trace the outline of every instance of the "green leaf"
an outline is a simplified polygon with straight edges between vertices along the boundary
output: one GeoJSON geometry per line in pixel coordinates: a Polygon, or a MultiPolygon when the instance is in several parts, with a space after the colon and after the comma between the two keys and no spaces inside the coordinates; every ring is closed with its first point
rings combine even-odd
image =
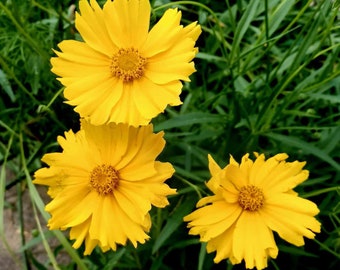
{"type": "Polygon", "coordinates": [[[11,86],[8,80],[6,74],[2,71],[4,70],[0,69],[0,85],[5,92],[9,97],[12,102],[13,102],[17,99],[16,98],[14,94],[11,86]]]}
{"type": "Polygon", "coordinates": [[[156,132],[173,128],[180,127],[189,126],[194,124],[221,123],[226,121],[225,117],[218,115],[208,113],[198,112],[191,112],[193,113],[188,113],[181,115],[176,116],[170,119],[156,125],[155,126],[154,130],[156,132]]]}
{"type": "Polygon", "coordinates": [[[239,50],[239,46],[241,42],[241,41],[245,34],[251,22],[254,18],[256,14],[260,1],[258,0],[254,0],[249,2],[249,6],[248,4],[245,11],[244,11],[242,16],[239,22],[238,22],[236,30],[234,35],[233,40],[230,58],[232,62],[235,54],[236,54],[235,50],[239,50]]]}
{"type": "Polygon", "coordinates": [[[269,17],[269,27],[270,25],[269,32],[269,36],[271,36],[277,29],[280,25],[285,18],[286,20],[286,16],[296,1],[294,0],[285,0],[287,1],[282,1],[281,4],[278,5],[272,16],[269,17]]]}
{"type": "Polygon", "coordinates": [[[312,257],[317,258],[318,256],[312,253],[306,251],[302,248],[291,246],[289,246],[279,245],[279,249],[280,251],[296,255],[304,256],[308,257],[312,257]]]}
{"type": "Polygon", "coordinates": [[[323,100],[328,102],[333,103],[335,104],[340,103],[340,96],[332,95],[323,94],[317,93],[313,93],[309,94],[309,96],[310,98],[323,100]]]}
{"type": "MultiPolygon", "coordinates": [[[[296,137],[283,135],[274,133],[268,133],[263,135],[270,138],[282,143],[299,149],[303,151],[307,154],[311,154],[333,166],[336,170],[340,171],[340,165],[326,153],[326,152],[310,143],[304,141],[296,137]]],[[[337,141],[340,138],[336,138],[337,141]]]]}
{"type": "Polygon", "coordinates": [[[155,242],[152,248],[152,254],[154,254],[162,247],[165,242],[171,235],[183,222],[183,217],[189,213],[193,208],[196,202],[190,197],[186,197],[185,199],[181,201],[176,209],[173,213],[168,219],[166,224],[160,233],[155,242]]]}

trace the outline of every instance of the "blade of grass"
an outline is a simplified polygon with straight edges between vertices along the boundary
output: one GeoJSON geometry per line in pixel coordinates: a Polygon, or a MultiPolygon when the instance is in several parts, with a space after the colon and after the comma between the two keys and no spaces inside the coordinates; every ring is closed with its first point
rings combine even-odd
{"type": "MultiPolygon", "coordinates": [[[[271,133],[262,134],[269,138],[271,138],[277,141],[285,144],[302,150],[307,154],[311,154],[320,159],[326,162],[332,166],[337,170],[340,171],[340,165],[326,153],[321,149],[317,147],[310,143],[304,141],[298,138],[291,136],[287,136],[279,134],[271,133]]],[[[335,140],[339,140],[339,138],[335,138],[335,140]]]]}
{"type": "Polygon", "coordinates": [[[198,270],[203,270],[204,268],[204,263],[206,256],[207,252],[206,251],[206,247],[207,243],[201,243],[200,252],[199,251],[198,262],[198,270]]]}
{"type": "Polygon", "coordinates": [[[162,246],[165,242],[171,235],[183,222],[183,217],[194,207],[195,203],[190,197],[187,197],[182,201],[179,202],[175,210],[170,217],[167,218],[167,221],[164,227],[160,233],[157,237],[154,244],[152,248],[152,254],[155,254],[162,246]]]}
{"type": "Polygon", "coordinates": [[[190,126],[194,124],[215,123],[221,123],[225,122],[225,117],[220,115],[216,115],[208,113],[198,112],[190,112],[192,113],[188,113],[181,115],[179,115],[163,122],[158,124],[154,127],[155,132],[163,130],[165,130],[178,127],[190,126]]]}
{"type": "Polygon", "coordinates": [[[48,243],[41,225],[37,212],[36,207],[34,203],[32,203],[34,213],[34,217],[38,228],[39,233],[41,237],[43,245],[52,264],[55,270],[60,270],[55,257],[48,243]]]}
{"type": "MultiPolygon", "coordinates": [[[[260,112],[257,120],[255,126],[256,130],[261,130],[261,127],[268,127],[276,114],[275,112],[276,108],[275,103],[278,97],[307,65],[312,58],[314,57],[309,55],[312,54],[308,51],[315,41],[319,41],[317,35],[318,31],[323,25],[324,21],[321,12],[326,12],[325,10],[329,9],[329,5],[326,4],[322,5],[320,4],[316,10],[314,11],[314,15],[309,17],[309,19],[306,24],[301,31],[300,34],[301,39],[297,38],[292,45],[283,59],[288,59],[291,50],[297,49],[297,52],[293,55],[295,55],[291,65],[289,65],[289,71],[284,77],[280,79],[279,83],[274,88],[272,93],[265,104],[260,112]]],[[[280,68],[280,64],[271,74],[271,80],[277,75],[276,71],[280,68]]],[[[312,51],[316,53],[323,43],[319,42],[319,46],[312,51]]],[[[283,64],[284,60],[280,63],[283,64]]]]}
{"type": "Polygon", "coordinates": [[[340,254],[337,252],[328,247],[327,245],[321,242],[316,239],[313,239],[321,248],[329,252],[329,253],[333,255],[338,259],[340,259],[340,254]]]}
{"type": "Polygon", "coordinates": [[[238,58],[236,57],[238,54],[239,48],[241,41],[245,34],[251,22],[254,18],[256,14],[258,5],[259,5],[260,1],[259,0],[255,0],[250,2],[243,14],[237,26],[234,36],[231,50],[230,55],[230,66],[234,66],[234,58],[238,58]]]}
{"type": "MultiPolygon", "coordinates": [[[[25,224],[23,208],[22,188],[23,188],[19,182],[16,186],[17,192],[17,212],[19,216],[19,232],[20,236],[21,246],[23,246],[26,244],[25,233],[25,224]]],[[[25,267],[25,269],[29,269],[30,267],[28,256],[28,254],[26,250],[22,250],[22,255],[25,267]]]]}

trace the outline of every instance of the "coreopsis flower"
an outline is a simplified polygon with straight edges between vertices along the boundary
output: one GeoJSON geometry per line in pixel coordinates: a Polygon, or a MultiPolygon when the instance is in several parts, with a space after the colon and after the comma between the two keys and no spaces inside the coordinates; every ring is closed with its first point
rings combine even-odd
{"type": "Polygon", "coordinates": [[[152,206],[165,207],[168,203],[167,196],[176,192],[163,182],[172,176],[174,170],[171,164],[155,160],[165,146],[162,131],[156,134],[152,133],[152,125],[137,128],[123,124],[111,124],[100,126],[94,126],[86,122],[82,122],[82,129],[76,133],[72,131],[65,132],[65,137],[59,136],[58,141],[63,150],[62,152],[45,154],[41,160],[50,166],[46,168],[42,168],[35,172],[35,178],[34,183],[49,186],[48,192],[52,199],[46,206],[46,211],[52,215],[48,222],[49,229],[65,229],[70,228],[70,238],[75,240],[73,247],[78,249],[85,240],[85,255],[90,254],[97,245],[104,251],[111,249],[116,250],[118,244],[125,245],[128,239],[136,247],[138,242],[143,243],[149,238],[147,234],[151,225],[149,212],[152,206]]]}
{"type": "Polygon", "coordinates": [[[68,40],[63,41],[58,45],[61,52],[56,51],[57,57],[51,58],[52,72],[62,78],[58,78],[65,87],[64,94],[68,104],[75,106],[75,111],[95,125],[111,122],[122,123],[127,123],[135,126],[148,124],[152,118],[163,112],[167,105],[175,106],[181,104],[180,95],[182,88],[182,81],[190,81],[189,77],[195,70],[193,60],[198,51],[195,47],[195,42],[202,31],[195,21],[184,28],[180,23],[181,12],[176,9],[168,9],[157,23],[149,31],[150,21],[150,4],[148,0],[123,0],[107,1],[102,9],[95,0],[79,0],[80,14],[76,12],[75,25],[84,41],[68,40]]]}
{"type": "Polygon", "coordinates": [[[251,160],[248,154],[244,155],[240,164],[230,157],[230,162],[225,168],[221,169],[209,154],[209,169],[212,176],[207,185],[214,195],[202,198],[196,205],[200,207],[184,218],[190,229],[189,234],[200,235],[200,241],[207,242],[207,252],[217,251],[213,262],[217,263],[224,259],[228,258],[233,265],[245,261],[246,268],[264,269],[267,265],[268,257],[276,258],[278,254],[278,249],[273,236],[274,231],[282,238],[292,244],[299,246],[304,245],[304,237],[312,239],[316,232],[320,232],[321,225],[314,217],[319,211],[317,205],[310,201],[300,197],[293,189],[308,178],[309,171],[302,169],[306,162],[286,162],[287,154],[282,153],[265,160],[265,156],[256,154],[256,161],[251,160]]]}

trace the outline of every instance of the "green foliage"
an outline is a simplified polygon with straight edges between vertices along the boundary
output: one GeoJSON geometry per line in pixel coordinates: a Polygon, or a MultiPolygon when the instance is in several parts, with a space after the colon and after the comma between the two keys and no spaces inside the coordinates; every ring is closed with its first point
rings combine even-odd
{"type": "Polygon", "coordinates": [[[41,222],[49,218],[40,195],[31,181],[32,173],[42,166],[40,159],[44,153],[58,150],[55,138],[66,130],[78,128],[78,118],[73,109],[63,103],[62,88],[50,71],[49,59],[60,40],[77,37],[70,6],[73,1],[21,0],[6,0],[0,2],[0,231],[0,237],[22,269],[29,269],[30,265],[40,269],[153,269],[242,269],[238,266],[233,267],[224,261],[215,266],[213,262],[214,254],[206,254],[204,244],[199,243],[198,238],[190,236],[182,218],[191,211],[200,197],[209,193],[204,183],[209,179],[207,153],[211,154],[221,166],[225,165],[231,153],[237,160],[246,152],[265,152],[268,156],[283,152],[288,153],[291,160],[306,160],[310,178],[298,190],[301,195],[317,203],[321,211],[317,218],[322,222],[322,231],[314,241],[308,240],[303,248],[293,247],[278,239],[280,249],[279,258],[269,262],[269,269],[306,269],[316,269],[316,265],[322,265],[326,270],[339,268],[340,250],[340,164],[340,66],[340,10],[339,1],[317,0],[283,0],[169,1],[163,0],[151,1],[154,9],[153,19],[158,19],[168,7],[180,7],[185,24],[198,20],[204,30],[198,41],[199,52],[195,60],[197,72],[192,75],[190,83],[185,83],[181,97],[183,106],[169,108],[153,121],[156,131],[164,130],[167,144],[160,159],[173,163],[177,173],[167,183],[178,190],[178,195],[171,197],[168,208],[152,210],[153,226],[150,234],[151,240],[135,249],[129,245],[104,254],[97,250],[90,256],[84,257],[81,250],[73,250],[70,241],[59,231],[50,232],[41,222]],[[22,237],[22,258],[16,258],[4,234],[4,210],[9,207],[5,195],[16,188],[18,199],[18,219],[21,223],[21,234],[25,232],[25,224],[20,206],[24,193],[28,191],[36,222],[36,235],[27,243],[22,237]],[[40,261],[31,250],[38,245],[43,245],[47,255],[45,261],[40,261]],[[70,258],[64,265],[58,261],[60,254],[70,258]],[[49,247],[49,239],[57,239],[57,247],[49,247]],[[15,177],[9,178],[10,171],[15,177]]]}

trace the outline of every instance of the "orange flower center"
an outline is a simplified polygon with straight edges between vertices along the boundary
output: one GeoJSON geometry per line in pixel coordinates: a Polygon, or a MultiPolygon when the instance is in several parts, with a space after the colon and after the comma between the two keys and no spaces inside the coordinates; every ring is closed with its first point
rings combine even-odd
{"type": "Polygon", "coordinates": [[[101,195],[105,195],[112,194],[113,192],[117,187],[119,183],[119,178],[118,173],[114,168],[113,166],[104,164],[96,167],[91,171],[90,178],[90,183],[93,188],[101,195]]]}
{"type": "Polygon", "coordinates": [[[111,63],[111,71],[112,75],[123,80],[123,82],[131,82],[136,79],[138,79],[143,76],[146,62],[146,58],[141,56],[137,49],[133,48],[126,48],[128,49],[120,48],[117,53],[113,55],[111,63]]]}
{"type": "Polygon", "coordinates": [[[250,211],[256,211],[262,207],[264,203],[264,195],[261,189],[253,185],[248,185],[243,187],[242,187],[239,192],[238,202],[241,207],[245,210],[250,211]]]}

